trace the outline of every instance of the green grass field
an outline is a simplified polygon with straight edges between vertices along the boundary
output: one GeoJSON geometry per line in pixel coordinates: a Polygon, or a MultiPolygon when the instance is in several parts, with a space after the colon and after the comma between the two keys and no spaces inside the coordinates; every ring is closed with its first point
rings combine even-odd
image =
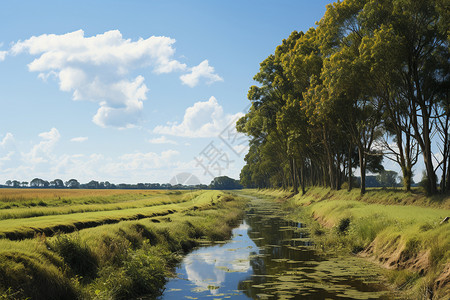
{"type": "MultiPolygon", "coordinates": [[[[52,201],[61,202],[58,200],[45,198],[41,199],[51,204],[47,207],[37,208],[29,208],[25,207],[0,209],[0,238],[19,239],[33,237],[35,233],[43,233],[50,235],[57,231],[70,232],[79,229],[98,226],[104,223],[114,223],[126,220],[131,220],[172,213],[176,211],[181,211],[210,202],[214,195],[210,195],[211,199],[204,196],[204,193],[192,192],[167,192],[165,193],[155,193],[143,199],[135,199],[121,196],[126,199],[120,202],[116,199],[115,195],[111,195],[109,199],[104,196],[100,199],[91,196],[91,201],[83,205],[79,204],[79,198],[77,198],[69,204],[57,206],[53,205],[52,201]],[[103,200],[104,204],[89,204],[92,202],[98,202],[103,200]]],[[[135,194],[136,197],[141,197],[141,194],[135,194]]],[[[88,189],[87,193],[92,193],[88,189]]]]}
{"type": "Polygon", "coordinates": [[[25,190],[1,189],[0,202],[4,204],[0,210],[0,299],[120,299],[139,296],[143,294],[157,296],[160,292],[170,271],[180,254],[203,242],[224,239],[230,234],[232,225],[241,216],[243,201],[219,191],[133,191],[51,190],[25,190]],[[29,203],[46,203],[40,206],[29,203]]]}

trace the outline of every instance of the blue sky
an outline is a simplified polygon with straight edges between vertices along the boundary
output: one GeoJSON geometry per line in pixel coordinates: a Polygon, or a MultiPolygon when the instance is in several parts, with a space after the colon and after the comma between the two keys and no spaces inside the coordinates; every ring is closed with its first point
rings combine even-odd
{"type": "Polygon", "coordinates": [[[245,98],[261,63],[293,30],[305,31],[321,18],[329,1],[284,0],[279,1],[157,1],[4,1],[0,13],[0,161],[0,184],[11,178],[27,182],[37,176],[46,180],[75,178],[82,182],[107,180],[114,183],[167,182],[179,173],[186,172],[196,175],[204,183],[209,183],[214,176],[225,175],[237,178],[244,163],[245,145],[225,130],[242,114],[250,102],[245,98]]]}

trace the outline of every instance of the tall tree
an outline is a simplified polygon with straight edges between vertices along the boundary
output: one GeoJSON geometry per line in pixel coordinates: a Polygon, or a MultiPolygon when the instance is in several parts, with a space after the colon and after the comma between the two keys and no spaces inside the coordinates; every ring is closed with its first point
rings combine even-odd
{"type": "MultiPolygon", "coordinates": [[[[448,17],[448,11],[443,8],[444,2],[437,0],[424,1],[406,0],[391,0],[377,1],[373,0],[368,2],[361,17],[364,26],[373,28],[374,33],[385,32],[390,34],[377,34],[389,38],[379,42],[391,49],[397,48],[397,63],[391,65],[391,72],[400,79],[398,87],[409,107],[410,118],[409,122],[413,129],[412,133],[420,148],[422,153],[428,180],[428,191],[431,195],[437,192],[435,168],[433,164],[433,134],[439,124],[434,121],[442,117],[442,110],[437,107],[444,97],[448,97],[448,84],[449,80],[448,67],[449,62],[448,17]]],[[[382,62],[379,58],[377,62],[382,62]]]]}
{"type": "Polygon", "coordinates": [[[75,179],[71,179],[66,182],[65,183],[66,187],[71,188],[78,188],[80,187],[80,183],[75,179]]]}

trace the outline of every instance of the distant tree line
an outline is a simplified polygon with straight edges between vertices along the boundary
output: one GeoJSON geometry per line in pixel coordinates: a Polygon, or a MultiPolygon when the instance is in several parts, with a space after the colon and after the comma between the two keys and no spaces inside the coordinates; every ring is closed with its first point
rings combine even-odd
{"type": "Polygon", "coordinates": [[[251,106],[247,114],[237,122],[237,130],[250,136],[250,145],[240,177],[242,184],[247,187],[282,187],[304,192],[307,185],[317,185],[340,189],[345,181],[352,190],[354,169],[358,167],[361,173],[361,194],[365,192],[367,172],[377,173],[383,170],[382,162],[383,158],[392,160],[399,165],[404,188],[410,191],[414,167],[420,154],[423,158],[425,172],[424,185],[429,194],[450,191],[450,103],[449,98],[450,76],[450,33],[450,12],[447,1],[437,0],[420,1],[412,0],[345,0],[328,5],[325,14],[315,27],[304,33],[295,31],[276,48],[275,52],[263,61],[254,79],[259,85],[250,87],[248,94],[251,106]],[[439,170],[441,178],[436,177],[439,170]]]}
{"type": "Polygon", "coordinates": [[[209,185],[202,184],[192,185],[187,185],[179,184],[173,185],[169,183],[147,183],[127,184],[123,183],[117,184],[110,183],[109,181],[98,181],[92,180],[87,183],[80,184],[77,179],[71,179],[65,182],[61,179],[57,179],[50,181],[44,180],[39,178],[35,178],[29,182],[23,181],[21,182],[17,180],[7,180],[4,186],[0,185],[0,187],[25,188],[48,188],[65,189],[63,188],[72,189],[174,189],[178,190],[189,189],[241,189],[242,186],[239,181],[226,176],[221,176],[213,179],[209,185]]]}

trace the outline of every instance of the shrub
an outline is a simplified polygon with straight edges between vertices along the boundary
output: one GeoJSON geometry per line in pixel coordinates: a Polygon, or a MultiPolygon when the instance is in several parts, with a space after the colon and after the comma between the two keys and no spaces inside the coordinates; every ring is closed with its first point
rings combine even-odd
{"type": "Polygon", "coordinates": [[[350,218],[344,218],[340,220],[338,225],[337,228],[338,232],[341,234],[342,234],[346,233],[349,227],[350,223],[350,218]]]}
{"type": "Polygon", "coordinates": [[[155,253],[141,250],[137,250],[130,260],[125,263],[126,274],[132,279],[132,293],[137,295],[142,294],[150,294],[153,296],[159,296],[161,293],[161,287],[163,287],[166,281],[166,261],[160,256],[155,253]]]}

